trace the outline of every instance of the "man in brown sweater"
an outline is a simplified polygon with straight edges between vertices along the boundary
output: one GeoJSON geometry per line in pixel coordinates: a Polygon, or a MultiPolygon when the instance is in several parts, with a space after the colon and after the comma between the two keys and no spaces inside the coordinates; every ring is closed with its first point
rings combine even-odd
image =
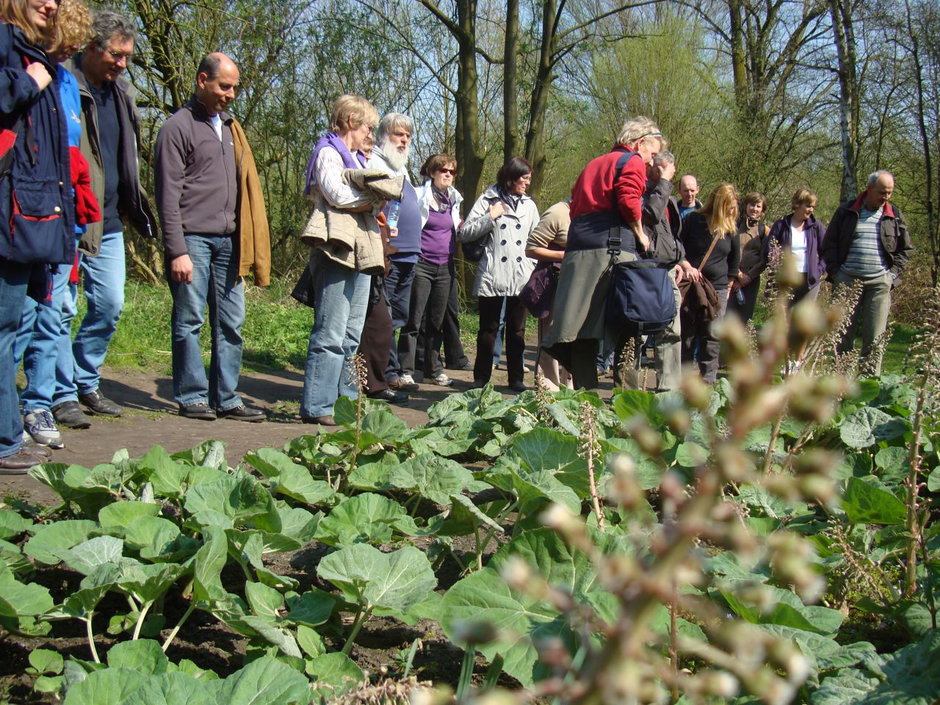
{"type": "Polygon", "coordinates": [[[164,124],[157,139],[155,155],[156,193],[165,246],[166,268],[173,298],[172,333],[173,386],[181,417],[208,420],[224,417],[251,422],[264,421],[264,411],[247,408],[236,392],[242,356],[242,327],[244,320],[244,281],[240,272],[240,229],[243,225],[240,187],[244,182],[239,171],[242,167],[233,118],[225,110],[234,99],[240,76],[236,63],[222,53],[206,55],[198,68],[194,97],[164,124]],[[208,377],[202,361],[199,336],[208,304],[212,339],[212,351],[208,377]]]}

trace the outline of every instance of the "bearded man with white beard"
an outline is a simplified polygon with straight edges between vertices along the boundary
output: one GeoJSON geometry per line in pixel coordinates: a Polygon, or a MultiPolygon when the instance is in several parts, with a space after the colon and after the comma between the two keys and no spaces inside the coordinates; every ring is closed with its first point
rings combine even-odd
{"type": "Polygon", "coordinates": [[[409,116],[399,113],[389,113],[382,118],[376,131],[376,146],[366,167],[384,171],[393,176],[404,176],[404,188],[401,203],[388,203],[385,210],[391,232],[390,266],[384,282],[384,291],[390,310],[392,322],[392,333],[388,365],[386,369],[385,380],[391,389],[378,396],[393,402],[391,390],[417,390],[417,385],[411,375],[401,373],[397,352],[397,333],[408,321],[412,285],[419,256],[422,224],[419,203],[407,169],[414,124],[409,116]]]}

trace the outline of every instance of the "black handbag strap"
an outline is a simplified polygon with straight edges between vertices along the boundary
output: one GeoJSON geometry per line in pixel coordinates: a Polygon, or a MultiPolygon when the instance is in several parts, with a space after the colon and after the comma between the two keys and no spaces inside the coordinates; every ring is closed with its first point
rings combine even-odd
{"type": "MultiPolygon", "coordinates": [[[[619,145],[613,150],[623,152],[616,163],[612,190],[613,212],[619,215],[619,205],[617,201],[616,189],[616,185],[628,160],[638,153],[630,150],[623,146],[619,145]]],[[[607,251],[611,258],[611,264],[622,251],[622,241],[620,228],[611,228],[609,231],[607,245],[607,251]]]]}

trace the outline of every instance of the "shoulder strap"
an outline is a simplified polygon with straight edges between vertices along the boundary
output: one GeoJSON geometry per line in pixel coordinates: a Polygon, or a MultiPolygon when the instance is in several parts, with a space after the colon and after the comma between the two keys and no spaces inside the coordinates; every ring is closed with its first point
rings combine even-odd
{"type": "Polygon", "coordinates": [[[702,268],[707,262],[718,240],[721,236],[720,234],[713,237],[712,241],[705,255],[697,268],[698,271],[701,272],[702,268]]]}
{"type": "MultiPolygon", "coordinates": [[[[614,213],[619,212],[619,208],[616,195],[616,184],[628,160],[637,153],[619,145],[613,150],[622,152],[616,163],[612,189],[612,204],[614,213]]],[[[622,246],[622,241],[620,237],[620,230],[612,228],[609,233],[607,247],[608,253],[611,257],[611,261],[620,254],[622,246]]]]}

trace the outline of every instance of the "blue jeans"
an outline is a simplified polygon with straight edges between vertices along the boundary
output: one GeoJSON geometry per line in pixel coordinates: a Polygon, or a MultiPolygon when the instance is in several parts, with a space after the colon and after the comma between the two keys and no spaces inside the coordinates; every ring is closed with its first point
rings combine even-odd
{"type": "Polygon", "coordinates": [[[71,296],[69,289],[70,265],[59,264],[57,273],[52,276],[52,299],[46,304],[41,304],[27,296],[23,309],[14,351],[15,364],[23,363],[27,384],[20,396],[21,408],[25,411],[36,409],[51,410],[57,386],[57,379],[60,366],[59,357],[63,350],[68,362],[61,366],[72,370],[71,359],[70,316],[68,324],[63,324],[63,306],[71,296]]]}
{"type": "Polygon", "coordinates": [[[124,303],[124,290],[126,274],[123,232],[104,233],[98,256],[93,258],[83,254],[81,261],[87,307],[87,311],[73,343],[74,371],[75,385],[79,393],[88,393],[96,390],[100,382],[100,369],[104,362],[110,341],[115,331],[124,303]]]}
{"type": "Polygon", "coordinates": [[[192,283],[170,282],[173,305],[171,321],[173,384],[174,398],[182,406],[204,403],[219,411],[226,411],[244,404],[236,392],[241,365],[243,341],[241,331],[245,316],[244,299],[244,283],[238,272],[239,264],[233,236],[209,236],[186,234],[185,240],[193,267],[192,283]],[[204,312],[208,304],[211,334],[211,354],[208,378],[201,354],[200,333],[205,319],[204,312]]]}
{"type": "Polygon", "coordinates": [[[16,338],[24,305],[31,266],[0,259],[0,349],[7,352],[0,356],[0,457],[6,457],[16,453],[22,445],[22,418],[19,412],[19,404],[16,383],[16,368],[13,352],[16,338]]]}
{"type": "Polygon", "coordinates": [[[390,260],[390,270],[385,279],[385,292],[389,307],[392,321],[392,336],[389,362],[385,376],[387,382],[396,380],[400,374],[406,371],[401,368],[395,336],[397,332],[401,330],[409,320],[411,293],[416,270],[417,262],[410,262],[390,260]]]}
{"type": "Polygon", "coordinates": [[[371,276],[345,268],[314,251],[311,255],[311,269],[314,273],[314,321],[309,340],[300,413],[302,417],[319,417],[332,414],[334,403],[340,394],[356,399],[358,391],[349,369],[358,347],[366,314],[371,276]]]}

